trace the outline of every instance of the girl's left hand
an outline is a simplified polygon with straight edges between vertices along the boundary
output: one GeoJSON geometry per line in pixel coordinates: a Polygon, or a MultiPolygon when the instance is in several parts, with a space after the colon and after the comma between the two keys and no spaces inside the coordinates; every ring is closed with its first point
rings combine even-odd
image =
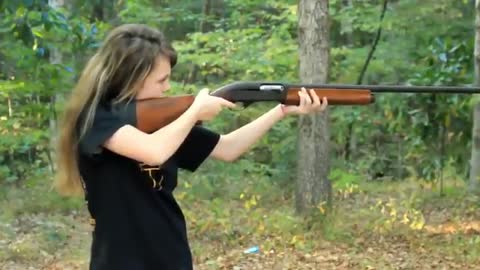
{"type": "Polygon", "coordinates": [[[320,112],[324,111],[327,107],[328,103],[326,97],[323,98],[321,102],[319,97],[318,97],[313,89],[310,89],[308,93],[305,88],[302,87],[301,91],[297,92],[300,98],[300,102],[298,106],[292,105],[286,105],[280,104],[282,111],[284,115],[288,115],[292,114],[303,115],[312,113],[316,112],[320,112]]]}

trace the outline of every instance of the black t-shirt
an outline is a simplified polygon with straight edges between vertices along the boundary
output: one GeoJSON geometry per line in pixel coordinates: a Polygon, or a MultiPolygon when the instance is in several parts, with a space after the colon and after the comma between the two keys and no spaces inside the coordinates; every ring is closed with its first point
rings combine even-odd
{"type": "Polygon", "coordinates": [[[200,126],[195,126],[174,155],[158,170],[151,170],[139,162],[117,154],[100,146],[117,130],[127,124],[135,126],[135,104],[133,102],[119,110],[114,110],[109,106],[98,106],[92,127],[80,141],[79,148],[79,169],[84,182],[88,201],[88,209],[95,221],[91,251],[90,269],[140,270],[163,269],[188,270],[192,269],[192,257],[188,242],[184,216],[172,193],[177,185],[177,173],[179,168],[195,171],[208,156],[216,145],[220,135],[200,126]]]}

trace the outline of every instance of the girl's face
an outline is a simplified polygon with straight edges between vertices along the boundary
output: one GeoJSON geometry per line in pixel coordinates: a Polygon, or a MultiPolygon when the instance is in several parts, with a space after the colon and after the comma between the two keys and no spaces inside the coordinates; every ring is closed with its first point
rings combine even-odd
{"type": "Polygon", "coordinates": [[[170,89],[170,84],[169,82],[171,71],[170,63],[167,57],[159,56],[156,60],[153,70],[147,76],[143,82],[141,82],[139,91],[137,92],[136,99],[158,98],[163,96],[164,92],[170,89]]]}

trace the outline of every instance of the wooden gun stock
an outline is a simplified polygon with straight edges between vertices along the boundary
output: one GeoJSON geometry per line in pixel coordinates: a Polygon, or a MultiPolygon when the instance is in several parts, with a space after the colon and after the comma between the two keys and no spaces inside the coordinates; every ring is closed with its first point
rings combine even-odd
{"type": "MultiPolygon", "coordinates": [[[[325,96],[329,105],[365,105],[373,103],[375,100],[370,90],[348,89],[329,89],[327,88],[323,89],[316,88],[312,88],[320,99],[320,100],[325,96]]],[[[290,105],[299,105],[299,99],[298,93],[302,88],[295,88],[293,87],[288,89],[286,98],[283,104],[290,105]]]]}
{"type": "Polygon", "coordinates": [[[136,103],[136,127],[144,132],[151,133],[167,125],[173,121],[186,111],[190,107],[193,102],[195,97],[192,95],[184,95],[182,96],[177,96],[157,98],[138,100],[136,103]]]}

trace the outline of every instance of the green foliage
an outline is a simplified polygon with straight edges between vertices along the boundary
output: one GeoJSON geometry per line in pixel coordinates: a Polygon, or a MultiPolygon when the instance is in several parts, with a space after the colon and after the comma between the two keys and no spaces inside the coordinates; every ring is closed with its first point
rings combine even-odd
{"type": "Polygon", "coordinates": [[[376,204],[370,209],[378,211],[382,214],[381,218],[376,219],[373,227],[376,231],[383,232],[398,229],[397,227],[399,224],[408,226],[411,230],[418,230],[422,229],[425,224],[425,220],[422,214],[419,210],[412,207],[410,200],[406,200],[399,202],[393,199],[390,199],[386,201],[382,200],[378,200],[376,204]]]}
{"type": "Polygon", "coordinates": [[[202,1],[189,0],[185,1],[160,1],[160,3],[151,3],[155,1],[147,0],[127,0],[124,5],[118,13],[119,18],[121,19],[122,23],[142,23],[156,27],[168,34],[168,38],[171,40],[183,39],[186,34],[197,31],[198,29],[198,23],[202,18],[201,10],[202,6],[202,1]]]}
{"type": "MultiPolygon", "coordinates": [[[[449,166],[457,168],[457,172],[464,177],[468,171],[468,166],[471,125],[471,95],[377,94],[376,104],[367,108],[336,108],[331,112],[334,125],[332,136],[339,145],[334,148],[339,156],[344,156],[348,144],[354,139],[356,148],[361,150],[353,150],[349,166],[364,171],[373,178],[377,176],[389,176],[400,180],[408,174],[415,174],[421,179],[432,181],[438,179],[443,170],[449,166]]],[[[382,37],[377,47],[364,79],[365,84],[456,85],[471,84],[473,80],[473,25],[471,21],[473,14],[468,3],[448,1],[405,1],[390,2],[382,26],[382,37]],[[442,23],[442,20],[455,22],[451,24],[442,23]]],[[[334,20],[332,59],[331,80],[342,83],[356,83],[378,25],[382,1],[353,1],[351,5],[345,5],[340,1],[333,1],[332,6],[332,13],[334,20]]]]}
{"type": "Polygon", "coordinates": [[[0,95],[2,102],[0,109],[0,133],[2,137],[0,141],[0,153],[3,161],[0,167],[0,182],[14,182],[42,172],[53,167],[51,153],[52,123],[55,123],[58,112],[58,102],[62,100],[62,95],[68,92],[73,85],[81,58],[99,45],[97,36],[104,28],[102,23],[89,23],[82,17],[70,17],[65,9],[54,9],[48,6],[48,1],[23,1],[16,4],[6,4],[0,24],[1,31],[0,72],[0,95]],[[62,55],[56,62],[51,62],[55,53],[62,55]]]}
{"type": "MultiPolygon", "coordinates": [[[[179,63],[173,75],[173,93],[196,93],[200,87],[214,87],[237,80],[263,80],[298,81],[296,1],[226,1],[221,15],[206,17],[202,12],[202,3],[197,1],[172,1],[159,3],[147,0],[114,4],[111,8],[118,11],[118,16],[97,17],[101,3],[95,1],[83,6],[81,1],[72,2],[73,9],[51,9],[46,1],[24,1],[4,3],[3,19],[0,23],[1,44],[0,95],[4,101],[0,107],[2,125],[0,147],[2,162],[0,172],[3,182],[13,183],[27,176],[31,172],[48,170],[53,166],[50,154],[51,122],[61,110],[61,96],[71,88],[86,59],[100,43],[103,36],[115,23],[141,22],[161,28],[173,41],[179,53],[179,63]],[[61,63],[51,64],[50,58],[54,49],[62,53],[61,63]],[[200,20],[206,20],[213,25],[205,32],[200,32],[200,20]]],[[[457,173],[465,175],[467,168],[468,152],[464,151],[470,142],[470,96],[396,95],[380,94],[372,107],[331,108],[333,153],[335,168],[332,176],[340,189],[351,190],[356,184],[348,182],[348,174],[338,174],[340,170],[353,171],[367,177],[389,176],[400,180],[409,173],[426,180],[436,180],[444,168],[457,168],[457,173]],[[356,141],[356,147],[348,161],[344,161],[346,146],[353,136],[356,141]]],[[[418,85],[452,85],[469,83],[472,79],[472,25],[469,21],[473,14],[467,3],[454,2],[447,0],[422,2],[403,0],[390,3],[383,24],[383,34],[366,74],[365,83],[408,83],[418,85]],[[441,20],[448,20],[455,23],[441,24],[441,20]]],[[[330,75],[331,82],[348,83],[356,81],[378,27],[382,1],[352,1],[350,6],[341,1],[331,1],[332,26],[332,59],[330,75]]],[[[296,125],[294,118],[278,123],[237,165],[239,170],[268,177],[291,189],[295,163],[296,125]]],[[[243,111],[226,112],[210,126],[218,131],[227,132],[245,124],[270,108],[271,104],[257,104],[243,111]]],[[[218,177],[215,181],[204,181],[205,188],[212,191],[220,188],[229,175],[222,175],[223,167],[217,167],[218,177]]]]}
{"type": "MultiPolygon", "coordinates": [[[[196,174],[181,173],[176,196],[182,205],[189,224],[195,254],[204,254],[205,244],[219,243],[222,250],[260,245],[261,250],[272,251],[295,249],[303,252],[317,250],[323,239],[346,242],[356,250],[366,250],[364,242],[379,243],[388,235],[417,235],[419,243],[411,242],[407,244],[474,260],[479,256],[479,238],[459,233],[451,238],[437,238],[425,233],[436,214],[451,211],[446,217],[460,224],[462,217],[474,217],[478,211],[478,200],[467,200],[462,188],[447,186],[443,188],[444,197],[438,197],[437,178],[464,179],[467,171],[471,138],[471,96],[451,95],[377,94],[374,106],[330,107],[332,163],[329,177],[332,181],[336,200],[331,210],[320,203],[310,216],[300,217],[293,213],[296,154],[296,118],[290,118],[278,123],[253,149],[234,164],[209,161],[196,174]],[[429,192],[410,187],[419,184],[433,187],[429,192]],[[383,183],[371,179],[396,180],[383,183]]],[[[52,141],[55,137],[55,121],[63,106],[63,96],[69,92],[88,58],[101,43],[106,31],[121,23],[145,23],[163,30],[179,52],[179,62],[173,73],[172,94],[195,93],[202,87],[214,88],[238,80],[249,80],[298,82],[297,0],[228,0],[212,14],[204,14],[203,1],[187,0],[67,1],[68,7],[52,9],[46,0],[21,0],[17,1],[0,1],[0,200],[2,204],[0,239],[16,239],[0,251],[0,259],[29,260],[45,252],[51,252],[71,240],[67,229],[79,223],[47,214],[38,220],[31,216],[54,212],[72,213],[85,208],[82,199],[62,199],[50,189],[52,167],[52,141]],[[29,221],[19,227],[31,234],[22,234],[5,224],[20,218],[29,221]],[[62,57],[53,63],[57,51],[62,57]]],[[[474,10],[472,1],[440,0],[406,0],[390,1],[382,25],[378,22],[383,0],[355,1],[330,0],[331,43],[330,83],[356,83],[379,26],[384,30],[362,82],[368,84],[458,85],[473,83],[474,10]]],[[[215,121],[205,124],[218,132],[226,133],[247,123],[271,108],[274,104],[255,104],[242,110],[224,111],[215,121]]]]}
{"type": "MultiPolygon", "coordinates": [[[[230,28],[219,28],[207,33],[196,32],[188,34],[185,40],[176,42],[175,46],[181,55],[180,61],[179,74],[187,75],[189,70],[198,69],[197,75],[186,79],[190,82],[209,84],[219,84],[226,81],[241,80],[277,80],[281,77],[283,81],[291,81],[297,78],[296,70],[298,58],[294,31],[292,31],[295,21],[295,17],[291,12],[291,6],[284,4],[279,4],[275,1],[266,2],[264,9],[257,10],[254,16],[249,16],[250,21],[242,23],[242,11],[248,3],[243,1],[234,1],[230,3],[233,12],[225,24],[230,28]],[[253,23],[260,20],[261,24],[253,23]],[[279,13],[273,17],[272,13],[279,13]]],[[[176,78],[185,81],[185,77],[176,78]]]]}
{"type": "MultiPolygon", "coordinates": [[[[196,236],[200,235],[212,242],[221,241],[224,246],[246,246],[254,244],[260,244],[262,250],[269,250],[279,246],[287,245],[302,249],[309,249],[309,238],[317,234],[318,230],[305,234],[308,225],[302,217],[295,216],[293,209],[287,202],[292,198],[284,188],[265,174],[264,168],[251,163],[247,160],[240,160],[238,164],[227,164],[219,162],[209,162],[194,175],[182,174],[182,184],[178,187],[177,196],[191,225],[189,229],[191,235],[196,236]],[[271,205],[278,205],[277,209],[272,209],[271,205]]],[[[193,246],[194,250],[197,250],[201,247],[193,246]]]]}
{"type": "MultiPolygon", "coordinates": [[[[204,14],[203,1],[157,1],[151,0],[114,2],[77,0],[69,2],[70,7],[52,9],[46,1],[1,1],[0,38],[0,184],[18,184],[31,176],[40,175],[52,169],[52,141],[56,118],[62,109],[63,96],[70,91],[86,60],[101,43],[105,33],[115,25],[136,22],[149,24],[164,31],[179,52],[179,62],[173,73],[172,94],[195,93],[202,87],[214,88],[238,80],[252,80],[298,82],[297,1],[281,1],[235,0],[225,1],[216,13],[204,14]],[[52,62],[56,51],[62,55],[58,62],[52,62]],[[201,23],[208,23],[209,27],[202,28],[201,23]]],[[[384,29],[363,81],[367,84],[458,85],[473,82],[473,9],[469,1],[439,0],[414,1],[410,0],[390,1],[383,23],[378,23],[383,0],[344,2],[330,1],[331,27],[331,50],[330,83],[352,83],[357,81],[378,28],[384,29]]],[[[337,187],[347,193],[355,192],[358,180],[385,177],[400,180],[411,174],[422,180],[435,181],[446,169],[464,177],[468,167],[472,100],[470,96],[446,95],[378,94],[374,105],[362,107],[331,107],[332,179],[337,187]]],[[[285,194],[292,193],[295,169],[296,121],[292,118],[281,122],[231,169],[219,164],[210,165],[215,174],[209,174],[197,192],[207,199],[234,191],[229,178],[251,174],[286,188],[285,194]]],[[[270,104],[255,104],[243,110],[225,112],[215,121],[208,124],[213,129],[225,133],[246,124],[274,105],[270,104]]]]}

